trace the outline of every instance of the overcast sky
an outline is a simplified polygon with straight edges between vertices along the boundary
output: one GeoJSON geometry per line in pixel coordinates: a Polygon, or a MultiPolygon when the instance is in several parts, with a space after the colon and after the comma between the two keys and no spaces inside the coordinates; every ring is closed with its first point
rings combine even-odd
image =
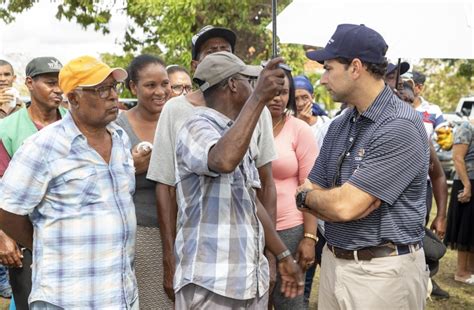
{"type": "Polygon", "coordinates": [[[24,70],[28,61],[35,57],[46,56],[53,56],[59,59],[63,64],[76,57],[86,54],[96,56],[105,52],[122,54],[122,48],[117,42],[122,40],[127,23],[127,19],[115,10],[110,24],[110,34],[104,35],[91,29],[85,30],[74,21],[69,22],[64,20],[59,21],[55,16],[58,3],[54,1],[41,1],[34,4],[33,8],[18,15],[14,23],[6,25],[0,20],[0,57],[12,62],[19,78],[24,75],[24,70]]]}

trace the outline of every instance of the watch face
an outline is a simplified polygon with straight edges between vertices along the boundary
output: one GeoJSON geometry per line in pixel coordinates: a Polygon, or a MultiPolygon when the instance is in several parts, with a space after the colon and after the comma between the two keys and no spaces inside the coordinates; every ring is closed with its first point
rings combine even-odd
{"type": "Polygon", "coordinates": [[[299,192],[296,197],[296,201],[297,207],[301,208],[305,208],[306,207],[305,204],[306,192],[304,191],[300,192],[299,192]]]}

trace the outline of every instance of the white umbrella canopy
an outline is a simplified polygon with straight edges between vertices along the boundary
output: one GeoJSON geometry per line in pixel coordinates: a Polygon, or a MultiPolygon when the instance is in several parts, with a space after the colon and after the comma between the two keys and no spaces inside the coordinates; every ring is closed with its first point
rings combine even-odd
{"type": "MultiPolygon", "coordinates": [[[[381,34],[389,46],[387,54],[388,58],[449,58],[474,59],[474,5],[472,0],[454,0],[450,1],[424,0],[295,0],[277,16],[277,35],[282,43],[293,43],[324,47],[334,32],[338,24],[346,23],[355,24],[363,24],[375,30],[381,34]]],[[[267,28],[271,30],[271,23],[267,28]]]]}

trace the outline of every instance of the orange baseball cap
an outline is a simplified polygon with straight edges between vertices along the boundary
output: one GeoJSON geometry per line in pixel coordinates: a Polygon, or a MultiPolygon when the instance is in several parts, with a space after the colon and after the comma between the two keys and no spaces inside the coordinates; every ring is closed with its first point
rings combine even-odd
{"type": "Polygon", "coordinates": [[[111,73],[116,81],[124,81],[128,75],[124,69],[120,68],[111,68],[106,64],[96,58],[89,56],[82,56],[72,60],[62,67],[59,73],[59,86],[65,95],[67,94],[77,87],[91,87],[102,83],[111,73]]]}

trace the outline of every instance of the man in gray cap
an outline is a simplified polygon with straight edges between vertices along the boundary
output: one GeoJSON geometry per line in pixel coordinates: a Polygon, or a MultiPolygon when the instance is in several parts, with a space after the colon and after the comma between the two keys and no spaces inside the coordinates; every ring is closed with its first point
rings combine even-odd
{"type": "MultiPolygon", "coordinates": [[[[44,127],[59,120],[65,114],[66,110],[60,106],[62,99],[62,93],[58,84],[58,75],[62,65],[55,57],[39,57],[32,60],[27,64],[25,84],[30,92],[31,102],[28,108],[23,108],[5,118],[0,124],[0,178],[4,174],[12,157],[25,139],[34,134],[44,127]]],[[[17,244],[0,230],[0,244],[3,248],[0,252],[0,263],[9,266],[10,280],[16,304],[18,309],[28,309],[28,297],[31,290],[31,251],[17,244]]]]}
{"type": "Polygon", "coordinates": [[[257,198],[256,191],[261,185],[256,166],[252,154],[257,148],[252,137],[260,115],[265,106],[281,89],[284,83],[284,71],[278,68],[281,58],[273,59],[261,72],[261,67],[245,65],[238,57],[228,52],[218,52],[207,56],[198,66],[194,78],[203,93],[206,106],[195,110],[195,115],[188,119],[178,133],[176,145],[176,179],[178,207],[177,234],[175,243],[176,267],[174,282],[177,309],[185,309],[194,308],[212,309],[219,306],[226,309],[244,308],[251,309],[266,309],[268,304],[269,276],[268,262],[263,253],[264,244],[277,257],[279,270],[282,276],[282,290],[289,298],[303,293],[304,282],[301,271],[289,251],[276,233],[271,219],[257,198]],[[253,86],[256,80],[255,91],[253,86]]]}
{"type": "MultiPolygon", "coordinates": [[[[148,179],[157,182],[156,191],[159,227],[163,249],[163,286],[170,299],[174,299],[173,283],[174,267],[175,260],[173,252],[176,229],[176,222],[175,171],[176,167],[175,158],[175,146],[176,134],[186,120],[195,113],[195,108],[205,105],[203,94],[201,90],[197,90],[186,95],[173,98],[168,101],[161,112],[155,135],[154,146],[147,175],[148,179]]],[[[257,143],[258,150],[252,154],[257,167],[262,185],[257,193],[266,210],[274,221],[276,217],[276,190],[272,175],[271,162],[277,158],[274,145],[271,118],[269,111],[266,107],[260,115],[260,119],[255,129],[253,138],[257,143]]],[[[191,65],[194,71],[197,65],[209,55],[221,51],[233,52],[237,36],[230,29],[210,26],[209,25],[202,28],[192,39],[192,61],[191,65]]],[[[274,280],[275,272],[271,274],[274,280]]],[[[275,266],[274,262],[270,265],[275,266]]]]}

